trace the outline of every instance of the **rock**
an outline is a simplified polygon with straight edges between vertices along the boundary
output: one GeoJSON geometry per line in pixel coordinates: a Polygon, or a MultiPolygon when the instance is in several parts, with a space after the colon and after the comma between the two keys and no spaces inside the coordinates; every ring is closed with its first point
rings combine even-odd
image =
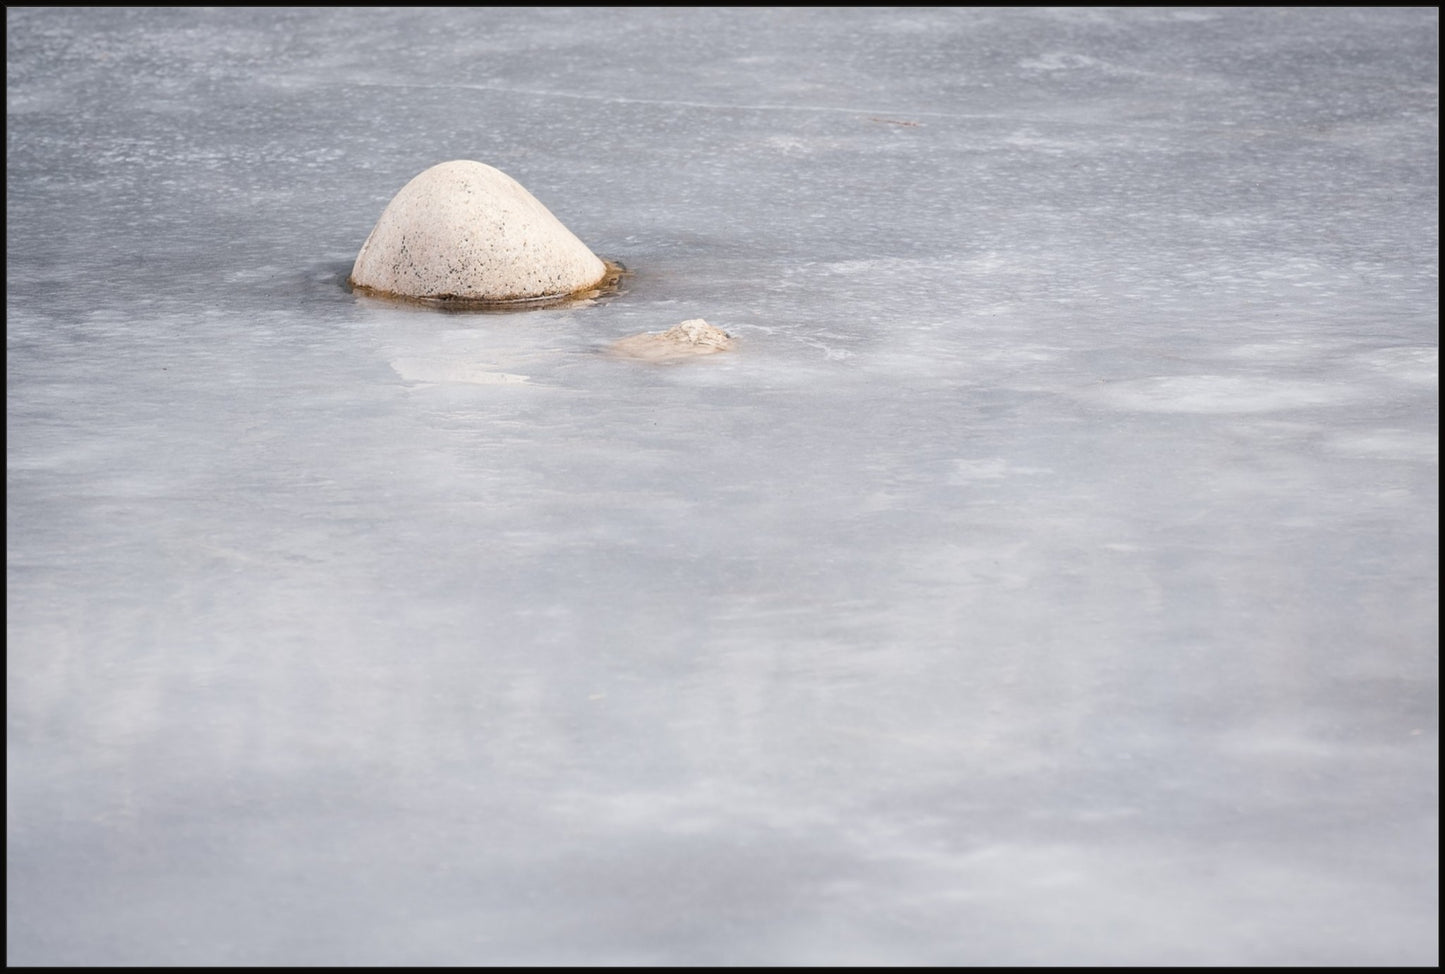
{"type": "Polygon", "coordinates": [[[349,280],[353,287],[385,296],[483,303],[500,303],[561,298],[595,287],[608,275],[608,267],[518,182],[495,168],[475,161],[457,160],[433,166],[411,180],[390,202],[358,254],[349,280]]]}
{"type": "Polygon", "coordinates": [[[732,336],[702,319],[689,319],[661,333],[643,333],[614,342],[609,349],[613,355],[646,361],[670,361],[721,352],[733,348],[732,336]]]}

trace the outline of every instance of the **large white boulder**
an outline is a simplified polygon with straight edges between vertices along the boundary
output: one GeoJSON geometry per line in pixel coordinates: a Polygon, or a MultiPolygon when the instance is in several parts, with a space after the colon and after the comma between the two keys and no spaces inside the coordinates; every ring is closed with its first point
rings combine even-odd
{"type": "Polygon", "coordinates": [[[357,256],[350,279],[353,286],[384,295],[484,302],[523,301],[565,296],[594,287],[609,273],[606,265],[527,190],[505,173],[479,162],[460,160],[435,165],[408,182],[387,206],[357,256]]]}

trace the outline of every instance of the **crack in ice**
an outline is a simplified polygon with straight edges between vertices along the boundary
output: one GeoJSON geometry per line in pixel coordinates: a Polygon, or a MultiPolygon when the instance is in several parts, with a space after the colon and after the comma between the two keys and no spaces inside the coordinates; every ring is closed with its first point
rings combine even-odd
{"type": "Polygon", "coordinates": [[[505,86],[465,83],[366,82],[330,82],[328,83],[371,87],[441,89],[461,89],[537,97],[555,97],[623,104],[697,108],[710,110],[827,112],[862,115],[898,115],[918,117],[958,119],[1001,119],[1018,117],[1001,113],[954,113],[923,111],[903,111],[815,105],[747,104],[732,104],[670,99],[651,99],[568,91],[514,88],[505,86]]]}

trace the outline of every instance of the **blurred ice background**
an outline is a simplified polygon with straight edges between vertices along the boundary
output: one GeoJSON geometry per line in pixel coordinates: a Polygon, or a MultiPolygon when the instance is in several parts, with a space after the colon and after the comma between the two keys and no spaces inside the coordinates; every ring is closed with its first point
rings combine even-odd
{"type": "Polygon", "coordinates": [[[7,962],[15,964],[1438,964],[1438,11],[1415,9],[7,9],[7,962]],[[360,299],[341,282],[389,197],[428,165],[456,157],[486,161],[518,179],[599,254],[632,269],[626,294],[588,308],[456,316],[360,299]],[[739,337],[738,351],[672,367],[619,362],[598,354],[611,341],[699,316],[739,337]]]}

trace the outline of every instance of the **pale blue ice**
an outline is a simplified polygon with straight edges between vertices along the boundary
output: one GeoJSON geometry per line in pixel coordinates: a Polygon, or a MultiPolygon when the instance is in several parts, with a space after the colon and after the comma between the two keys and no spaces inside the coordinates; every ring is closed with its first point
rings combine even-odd
{"type": "Polygon", "coordinates": [[[1407,9],[7,9],[7,962],[20,965],[343,964],[1438,964],[1438,11],[1407,9]],[[596,252],[631,269],[625,293],[591,306],[510,314],[450,314],[362,299],[342,286],[357,251],[391,195],[429,165],[460,157],[492,164],[519,180],[596,252]],[[601,353],[612,340],[701,317],[738,337],[736,350],[671,367],[617,361],[601,353]]]}

